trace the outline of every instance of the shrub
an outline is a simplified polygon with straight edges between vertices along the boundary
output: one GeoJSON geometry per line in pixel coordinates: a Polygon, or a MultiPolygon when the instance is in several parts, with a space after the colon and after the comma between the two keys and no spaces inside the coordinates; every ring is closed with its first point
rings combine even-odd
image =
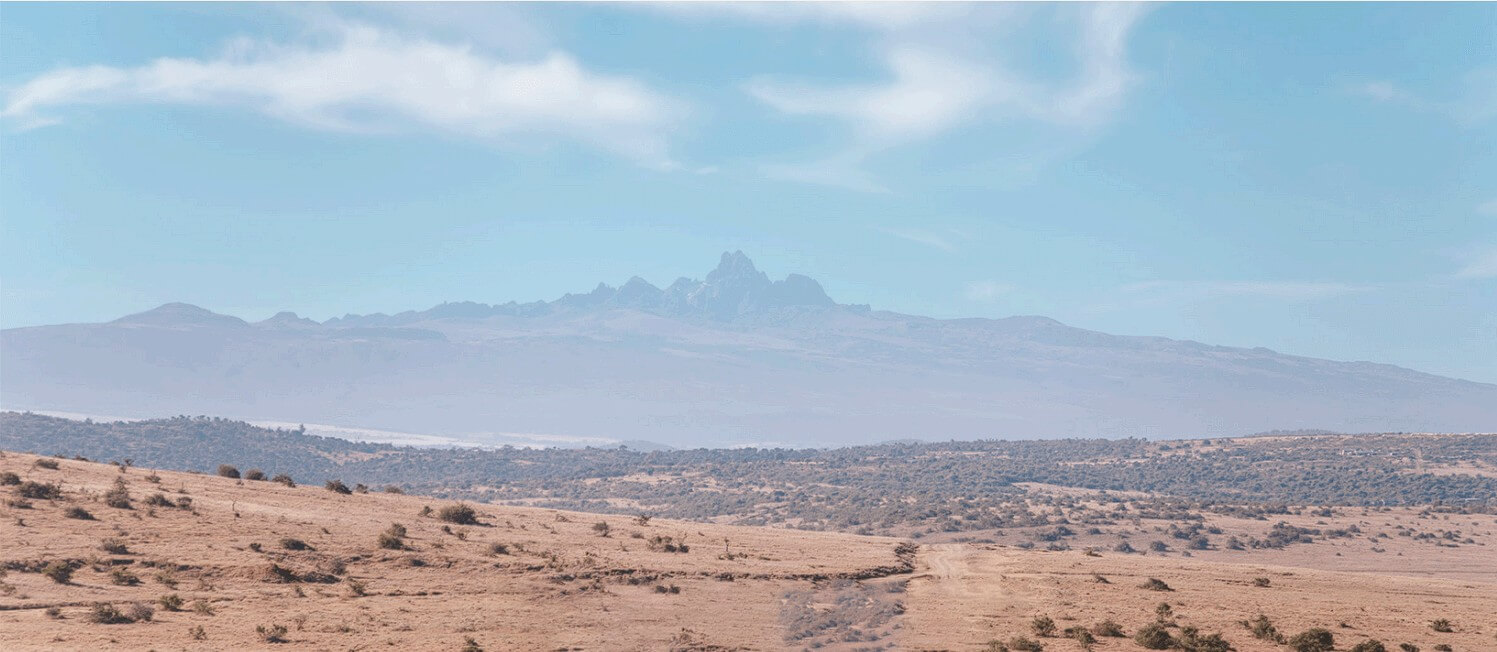
{"type": "Polygon", "coordinates": [[[278,473],[272,479],[272,481],[288,487],[293,487],[297,486],[292,477],[284,473],[278,473]]]}
{"type": "Polygon", "coordinates": [[[1141,588],[1157,591],[1173,591],[1173,589],[1166,583],[1156,578],[1151,577],[1141,585],[1141,588]]]}
{"type": "Polygon", "coordinates": [[[61,561],[53,561],[44,567],[41,572],[45,576],[59,584],[68,584],[71,580],[72,575],[75,569],[73,565],[69,563],[61,561]]]}
{"type": "Polygon", "coordinates": [[[1287,640],[1286,645],[1297,652],[1332,652],[1334,648],[1334,636],[1329,630],[1322,628],[1313,628],[1295,635],[1287,640]]]}
{"type": "Polygon", "coordinates": [[[7,471],[5,472],[0,472],[0,486],[7,486],[18,485],[21,483],[21,479],[16,473],[7,471]]]}
{"type": "Polygon", "coordinates": [[[1431,622],[1430,626],[1432,630],[1436,632],[1447,633],[1453,632],[1453,627],[1451,623],[1448,619],[1441,618],[1431,622]]]}
{"type": "Polygon", "coordinates": [[[352,490],[340,480],[336,479],[326,480],[324,487],[325,489],[339,494],[348,495],[352,493],[352,490]]]}
{"type": "Polygon", "coordinates": [[[95,520],[93,515],[86,510],[80,507],[75,506],[69,508],[63,512],[64,517],[82,520],[95,520]]]}
{"type": "Polygon", "coordinates": [[[1401,652],[1420,652],[1420,648],[1416,645],[1414,645],[1406,642],[1399,645],[1401,652]]]}
{"type": "Polygon", "coordinates": [[[150,495],[144,499],[145,504],[152,507],[173,508],[177,506],[168,498],[163,494],[158,492],[150,495]]]}
{"type": "Polygon", "coordinates": [[[1038,616],[1031,621],[1030,628],[1035,635],[1042,637],[1053,637],[1057,630],[1055,622],[1049,616],[1038,616]]]}
{"type": "Polygon", "coordinates": [[[1436,652],[1453,652],[1453,648],[1448,644],[1435,644],[1432,649],[1436,652]]]}
{"type": "Polygon", "coordinates": [[[164,610],[174,612],[181,611],[184,601],[179,595],[173,593],[161,596],[157,602],[164,610]]]}
{"type": "Polygon", "coordinates": [[[241,475],[238,469],[234,466],[227,464],[220,464],[217,469],[217,475],[226,478],[239,479],[241,475]]]}
{"type": "Polygon", "coordinates": [[[56,459],[42,458],[34,461],[34,466],[38,468],[53,470],[57,470],[59,467],[59,463],[56,459]]]}
{"type": "Polygon", "coordinates": [[[249,469],[244,474],[245,479],[253,481],[262,481],[266,479],[266,475],[261,469],[249,469]]]}
{"type": "Polygon", "coordinates": [[[95,603],[91,609],[88,617],[89,621],[98,624],[125,624],[133,621],[116,607],[110,603],[100,603],[95,603]]]}
{"type": "Polygon", "coordinates": [[[1269,587],[1271,582],[1269,577],[1258,577],[1253,580],[1254,586],[1259,587],[1269,587]]]}
{"type": "Polygon", "coordinates": [[[1063,633],[1066,637],[1074,639],[1085,649],[1090,649],[1090,646],[1096,643],[1096,637],[1084,627],[1077,626],[1067,628],[1063,633]]]}
{"type": "Polygon", "coordinates": [[[117,568],[110,572],[111,582],[116,585],[127,586],[132,586],[140,583],[140,578],[128,570],[123,568],[117,568]]]}
{"type": "Polygon", "coordinates": [[[1181,633],[1175,642],[1175,646],[1186,652],[1233,652],[1234,649],[1219,633],[1201,636],[1196,628],[1187,626],[1182,629],[1181,633]]]}
{"type": "Polygon", "coordinates": [[[280,540],[279,543],[283,549],[297,551],[310,550],[313,548],[303,541],[299,539],[287,537],[280,540]]]}
{"type": "Polygon", "coordinates": [[[61,612],[61,608],[57,606],[50,606],[44,612],[49,618],[58,619],[62,618],[61,612]]]}
{"type": "Polygon", "coordinates": [[[1370,639],[1353,646],[1349,652],[1387,652],[1383,643],[1374,639],[1370,639]]]}
{"type": "Polygon", "coordinates": [[[1044,648],[1043,644],[1032,640],[1022,636],[1018,636],[1010,640],[1007,645],[1012,650],[1019,652],[1043,652],[1044,648]]]}
{"type": "Polygon", "coordinates": [[[1275,642],[1282,642],[1283,638],[1266,615],[1261,614],[1252,621],[1246,621],[1242,623],[1248,628],[1257,639],[1275,642]]]}
{"type": "Polygon", "coordinates": [[[1158,623],[1151,623],[1140,628],[1133,638],[1135,642],[1146,649],[1159,650],[1168,649],[1175,646],[1175,640],[1164,626],[1158,623]]]}
{"type": "Polygon", "coordinates": [[[41,483],[33,481],[25,481],[16,486],[15,493],[19,496],[23,498],[43,500],[53,500],[61,497],[62,493],[60,484],[54,483],[41,483]]]}
{"type": "Polygon", "coordinates": [[[287,643],[286,635],[288,631],[285,626],[277,624],[273,624],[269,626],[261,625],[256,626],[256,631],[263,642],[270,643],[287,643]]]}
{"type": "Polygon", "coordinates": [[[506,555],[510,554],[508,546],[504,543],[494,542],[489,545],[488,550],[490,555],[506,555]]]}
{"type": "Polygon", "coordinates": [[[1094,635],[1101,637],[1124,637],[1125,633],[1121,625],[1111,620],[1105,620],[1092,626],[1091,631],[1094,635]]]}
{"type": "Polygon", "coordinates": [[[113,508],[126,509],[131,509],[131,501],[125,481],[121,478],[117,477],[112,488],[104,493],[103,497],[105,504],[113,508]]]}
{"type": "Polygon", "coordinates": [[[189,635],[194,640],[206,640],[207,636],[206,632],[200,624],[189,629],[189,635]]]}
{"type": "Polygon", "coordinates": [[[193,608],[194,613],[201,615],[212,616],[215,612],[211,604],[206,600],[199,599],[194,603],[193,608]]]}
{"type": "Polygon", "coordinates": [[[439,519],[445,521],[457,524],[469,525],[478,524],[475,510],[471,507],[463,503],[458,503],[453,505],[444,506],[437,514],[439,519]]]}
{"type": "Polygon", "coordinates": [[[362,582],[348,578],[347,582],[347,586],[351,594],[356,597],[361,597],[366,595],[366,585],[362,582]]]}
{"type": "Polygon", "coordinates": [[[100,548],[106,552],[119,555],[129,554],[128,546],[124,541],[118,538],[106,538],[101,541],[100,548]]]}
{"type": "MultiPolygon", "coordinates": [[[[396,485],[387,485],[383,487],[382,491],[386,493],[395,494],[405,494],[404,490],[400,487],[396,485]]],[[[469,640],[472,641],[471,637],[469,640]]]]}
{"type": "Polygon", "coordinates": [[[461,652],[484,652],[483,648],[479,645],[475,639],[471,637],[466,637],[461,652]]]}
{"type": "Polygon", "coordinates": [[[599,521],[592,526],[592,530],[602,537],[608,537],[611,530],[610,525],[605,521],[599,521]]]}

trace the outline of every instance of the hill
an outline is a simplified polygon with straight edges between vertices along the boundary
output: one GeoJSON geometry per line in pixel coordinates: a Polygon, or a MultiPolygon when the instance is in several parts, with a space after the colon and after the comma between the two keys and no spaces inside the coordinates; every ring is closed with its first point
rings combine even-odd
{"type": "Polygon", "coordinates": [[[904,439],[1242,435],[1275,429],[1319,428],[1340,431],[1474,431],[1497,425],[1497,387],[1364,362],[1338,362],[1161,338],[1117,336],[1079,329],[1042,317],[942,320],[836,304],[813,279],[795,275],[773,282],[742,253],[731,253],[703,280],[680,279],[662,290],[639,278],[550,301],[521,304],[447,303],[419,312],[347,316],[319,323],[286,313],[255,323],[177,303],[111,322],[7,329],[0,333],[5,362],[0,373],[7,408],[134,416],[189,413],[450,436],[478,443],[551,443],[644,440],[680,447],[845,445],[904,439]]]}

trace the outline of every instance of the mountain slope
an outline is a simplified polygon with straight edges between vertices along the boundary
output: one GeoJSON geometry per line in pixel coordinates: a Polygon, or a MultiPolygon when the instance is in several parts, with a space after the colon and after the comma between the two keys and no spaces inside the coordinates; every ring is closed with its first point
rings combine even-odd
{"type": "Polygon", "coordinates": [[[1160,338],[1115,336],[1079,329],[1042,317],[940,320],[835,304],[814,280],[796,275],[773,282],[740,253],[726,254],[704,281],[681,279],[662,290],[640,279],[549,302],[500,304],[458,303],[391,315],[350,315],[320,324],[285,313],[255,324],[177,303],[112,322],[11,329],[0,332],[0,384],[5,408],[148,416],[189,413],[454,435],[480,440],[495,433],[539,434],[559,443],[586,437],[651,440],[681,446],[759,444],[825,445],[917,438],[1233,435],[1282,428],[1473,431],[1497,426],[1497,387],[1370,363],[1345,363],[1160,338]]]}

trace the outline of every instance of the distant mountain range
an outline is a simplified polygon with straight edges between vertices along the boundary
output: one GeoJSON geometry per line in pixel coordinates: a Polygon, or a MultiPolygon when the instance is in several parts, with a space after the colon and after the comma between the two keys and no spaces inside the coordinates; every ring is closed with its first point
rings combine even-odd
{"type": "Polygon", "coordinates": [[[1274,429],[1319,428],[1342,431],[1490,431],[1497,427],[1497,385],[1445,378],[1379,363],[1331,361],[1161,338],[1117,336],[1074,328],[1044,317],[939,320],[835,303],[815,280],[795,274],[773,282],[740,252],[727,253],[703,281],[681,278],[662,290],[640,278],[543,303],[445,303],[421,312],[343,316],[320,323],[285,312],[255,324],[179,302],[109,322],[0,330],[0,402],[5,408],[139,416],[194,414],[428,434],[492,443],[521,439],[561,445],[637,439],[681,446],[855,444],[901,439],[1240,435],[1274,429]]]}

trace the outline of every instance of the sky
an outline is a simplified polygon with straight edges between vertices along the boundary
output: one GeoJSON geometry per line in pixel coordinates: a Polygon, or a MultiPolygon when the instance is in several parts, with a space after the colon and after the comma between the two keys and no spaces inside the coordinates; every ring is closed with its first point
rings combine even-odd
{"type": "Polygon", "coordinates": [[[1155,335],[1340,360],[1373,360],[1486,383],[1497,379],[1497,4],[551,4],[6,4],[0,5],[0,327],[103,321],[177,300],[258,321],[284,309],[314,318],[425,308],[445,300],[545,300],[638,275],[661,286],[710,271],[722,251],[741,249],[775,279],[794,272],[817,278],[837,301],[935,317],[1049,316],[1071,325],[1117,334],[1155,335]]]}

